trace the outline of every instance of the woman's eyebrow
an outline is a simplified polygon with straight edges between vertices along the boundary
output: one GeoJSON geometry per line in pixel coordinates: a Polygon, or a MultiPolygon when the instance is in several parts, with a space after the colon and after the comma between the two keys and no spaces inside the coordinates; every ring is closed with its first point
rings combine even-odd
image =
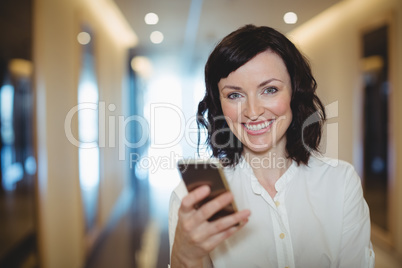
{"type": "Polygon", "coordinates": [[[258,87],[262,87],[272,82],[272,81],[276,81],[284,83],[283,82],[283,81],[279,79],[275,78],[271,78],[259,84],[258,87]]]}
{"type": "MultiPolygon", "coordinates": [[[[275,78],[271,78],[262,82],[258,85],[258,88],[262,87],[274,81],[282,82],[283,84],[283,81],[279,79],[275,78]]],[[[225,89],[238,90],[242,90],[242,88],[238,86],[230,85],[226,85],[224,86],[219,90],[222,91],[225,89]]]]}
{"type": "Polygon", "coordinates": [[[221,88],[221,92],[222,91],[225,89],[237,90],[241,90],[242,88],[238,86],[229,85],[225,85],[225,86],[221,88]]]}

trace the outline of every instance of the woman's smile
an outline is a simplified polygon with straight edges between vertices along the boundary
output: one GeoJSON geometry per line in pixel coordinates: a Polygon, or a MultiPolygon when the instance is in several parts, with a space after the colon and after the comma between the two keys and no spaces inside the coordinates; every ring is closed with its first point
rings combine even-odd
{"type": "Polygon", "coordinates": [[[243,125],[248,134],[253,135],[259,135],[264,133],[270,130],[272,125],[273,124],[275,120],[273,118],[272,120],[268,120],[264,121],[256,122],[243,123],[243,125]]]}

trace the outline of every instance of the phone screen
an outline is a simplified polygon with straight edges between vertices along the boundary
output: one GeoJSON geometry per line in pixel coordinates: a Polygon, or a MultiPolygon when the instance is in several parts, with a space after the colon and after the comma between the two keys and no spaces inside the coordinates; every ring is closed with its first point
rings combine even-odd
{"type": "MultiPolygon", "coordinates": [[[[230,191],[229,187],[222,169],[219,163],[214,162],[210,161],[200,161],[186,162],[182,161],[178,163],[178,167],[181,174],[183,180],[189,192],[200,186],[204,185],[208,185],[210,187],[211,191],[210,195],[206,198],[194,206],[197,210],[199,208],[203,205],[226,191],[230,191]]],[[[233,213],[237,211],[237,209],[233,200],[232,203],[227,206],[220,211],[213,215],[208,221],[213,221],[219,218],[233,213]]]]}

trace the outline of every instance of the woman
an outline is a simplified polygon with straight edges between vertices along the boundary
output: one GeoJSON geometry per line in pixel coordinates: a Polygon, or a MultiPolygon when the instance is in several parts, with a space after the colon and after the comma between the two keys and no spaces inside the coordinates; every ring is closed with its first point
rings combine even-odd
{"type": "Polygon", "coordinates": [[[230,34],[221,41],[210,55],[205,68],[206,93],[198,108],[199,124],[208,129],[208,142],[214,157],[219,158],[226,167],[224,171],[229,183],[232,193],[223,194],[196,210],[193,205],[205,198],[211,189],[203,185],[188,194],[182,182],[173,192],[170,205],[169,228],[172,267],[374,267],[374,253],[371,247],[369,209],[363,197],[360,179],[350,164],[340,161],[316,156],[321,137],[321,130],[325,117],[324,107],[315,93],[316,84],[307,61],[286,37],[272,28],[247,25],[230,34]],[[206,220],[233,200],[237,203],[239,212],[211,222],[206,220]]]}

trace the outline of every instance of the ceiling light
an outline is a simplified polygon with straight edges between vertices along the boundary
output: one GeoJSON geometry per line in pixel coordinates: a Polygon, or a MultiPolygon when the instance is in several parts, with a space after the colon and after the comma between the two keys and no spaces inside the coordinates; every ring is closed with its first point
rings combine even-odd
{"type": "Polygon", "coordinates": [[[77,35],[77,39],[78,41],[81,45],[85,45],[87,44],[91,41],[91,37],[89,33],[85,32],[81,32],[77,35]]]}
{"type": "Polygon", "coordinates": [[[154,25],[158,23],[159,19],[157,14],[153,13],[150,13],[146,14],[144,19],[146,24],[150,25],[154,25]]]}
{"type": "Polygon", "coordinates": [[[298,19],[297,14],[296,14],[293,12],[287,12],[284,16],[283,18],[286,24],[294,24],[296,23],[298,19]]]}
{"type": "Polygon", "coordinates": [[[141,76],[145,78],[149,78],[151,76],[152,72],[152,64],[148,58],[143,56],[135,56],[131,61],[131,65],[132,69],[136,72],[141,76]]]}
{"type": "Polygon", "coordinates": [[[10,61],[8,67],[11,73],[18,76],[25,77],[29,77],[32,75],[33,67],[33,63],[27,60],[15,58],[10,61]]]}
{"type": "Polygon", "coordinates": [[[150,38],[151,42],[155,44],[158,44],[162,42],[164,38],[163,34],[159,31],[155,31],[151,33],[150,38]]]}

